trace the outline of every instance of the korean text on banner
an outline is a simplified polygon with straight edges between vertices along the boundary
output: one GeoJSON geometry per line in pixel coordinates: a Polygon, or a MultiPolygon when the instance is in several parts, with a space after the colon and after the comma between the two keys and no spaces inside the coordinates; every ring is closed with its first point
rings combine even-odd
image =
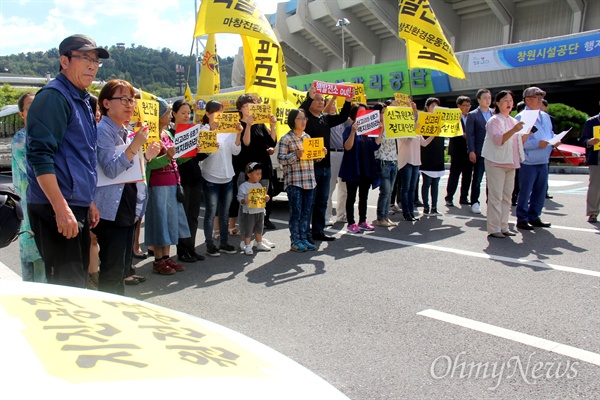
{"type": "Polygon", "coordinates": [[[314,81],[313,84],[317,93],[328,95],[339,96],[347,98],[354,98],[353,86],[349,85],[332,83],[320,81],[314,81]]]}
{"type": "Polygon", "coordinates": [[[248,208],[266,208],[266,195],[267,195],[265,186],[260,188],[253,188],[249,189],[248,196],[248,208]]]}
{"type": "Polygon", "coordinates": [[[254,117],[253,124],[258,124],[263,123],[268,124],[270,121],[271,109],[272,109],[271,105],[267,104],[248,104],[249,111],[250,115],[254,117]]]}
{"type": "Polygon", "coordinates": [[[215,120],[218,124],[217,133],[236,133],[237,129],[240,119],[238,112],[227,112],[223,113],[215,113],[215,120]]]}
{"type": "MultiPolygon", "coordinates": [[[[145,167],[140,157],[140,152],[138,151],[134,156],[132,160],[133,165],[129,168],[114,178],[110,178],[105,175],[101,167],[97,167],[98,177],[98,181],[97,185],[98,187],[116,184],[139,182],[145,180],[145,167]]],[[[123,153],[128,148],[128,143],[115,147],[115,155],[123,153]]]]}
{"type": "Polygon", "coordinates": [[[246,92],[255,92],[259,97],[272,99],[283,100],[287,99],[287,76],[285,63],[282,49],[278,42],[247,36],[242,36],[242,40],[244,51],[244,61],[246,74],[245,87],[246,92]]]}
{"type": "Polygon", "coordinates": [[[202,59],[200,73],[200,77],[198,84],[196,96],[201,95],[211,95],[220,92],[220,82],[219,65],[217,53],[215,34],[209,34],[208,37],[202,59]]]}
{"type": "MultiPolygon", "coordinates": [[[[359,103],[367,104],[367,98],[365,92],[364,84],[356,83],[343,82],[342,84],[347,85],[354,87],[354,95],[351,101],[352,104],[359,103]]],[[[337,97],[336,102],[336,107],[340,110],[344,105],[345,100],[346,102],[346,97],[337,97]]]]}
{"type": "Polygon", "coordinates": [[[406,40],[408,65],[409,69],[420,68],[428,68],[440,71],[461,79],[466,78],[463,70],[457,59],[451,46],[444,34],[440,24],[428,0],[399,0],[398,29],[400,38],[406,40]]]}
{"type": "Polygon", "coordinates": [[[303,141],[303,150],[304,150],[301,160],[312,160],[321,159],[325,157],[324,148],[324,138],[304,138],[303,141]]]}
{"type": "Polygon", "coordinates": [[[357,114],[356,122],[357,126],[357,135],[364,135],[371,136],[375,137],[380,135],[381,131],[380,118],[380,114],[379,110],[359,110],[357,114]]]}
{"type": "Polygon", "coordinates": [[[176,130],[174,138],[174,144],[176,151],[173,158],[184,158],[193,157],[197,154],[198,138],[200,125],[194,124],[178,124],[176,130]]]}
{"type": "Polygon", "coordinates": [[[417,134],[424,136],[439,136],[440,132],[440,127],[441,115],[437,114],[424,112],[420,112],[418,116],[417,124],[417,134]]]}
{"type": "Polygon", "coordinates": [[[403,137],[416,137],[414,115],[411,107],[394,107],[388,106],[385,110],[384,118],[385,130],[385,137],[388,139],[403,137]]]}
{"type": "Polygon", "coordinates": [[[277,141],[279,141],[290,129],[287,123],[289,112],[294,109],[298,109],[298,105],[291,101],[278,101],[273,101],[272,108],[272,114],[277,118],[276,127],[277,141]]]}
{"type": "Polygon", "coordinates": [[[434,114],[440,115],[440,136],[449,137],[462,136],[463,133],[461,124],[460,122],[462,113],[460,109],[454,108],[436,107],[434,110],[434,114]]]}
{"type": "MultiPolygon", "coordinates": [[[[600,139],[600,126],[597,126],[593,127],[593,137],[599,139],[600,139]]],[[[593,148],[594,151],[599,151],[600,149],[600,142],[594,145],[593,148]]]]}
{"type": "Polygon", "coordinates": [[[242,36],[251,36],[260,39],[266,39],[272,42],[278,43],[276,36],[268,20],[256,5],[256,1],[252,0],[231,0],[227,1],[219,0],[203,0],[199,9],[194,32],[194,37],[212,33],[229,33],[238,34],[242,36]]]}
{"type": "MultiPolygon", "coordinates": [[[[218,140],[217,131],[200,131],[198,139],[198,143],[201,153],[216,153],[218,150],[218,144],[217,146],[218,140]]],[[[230,135],[235,139],[236,134],[225,134],[230,135]]]]}

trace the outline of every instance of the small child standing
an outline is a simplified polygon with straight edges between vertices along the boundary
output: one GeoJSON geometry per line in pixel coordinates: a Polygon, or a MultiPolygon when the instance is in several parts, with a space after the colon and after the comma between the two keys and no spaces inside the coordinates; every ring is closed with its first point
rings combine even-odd
{"type": "Polygon", "coordinates": [[[271,251],[271,248],[262,242],[262,236],[265,212],[264,206],[257,206],[255,198],[255,191],[261,191],[260,203],[265,203],[269,200],[270,196],[266,194],[266,190],[260,183],[262,176],[262,167],[259,163],[253,162],[248,164],[245,169],[247,177],[247,181],[241,184],[238,189],[237,198],[241,206],[241,212],[239,216],[239,225],[241,229],[242,239],[245,245],[243,250],[246,255],[252,255],[253,253],[251,242],[252,233],[255,237],[257,250],[266,251],[271,251]]]}

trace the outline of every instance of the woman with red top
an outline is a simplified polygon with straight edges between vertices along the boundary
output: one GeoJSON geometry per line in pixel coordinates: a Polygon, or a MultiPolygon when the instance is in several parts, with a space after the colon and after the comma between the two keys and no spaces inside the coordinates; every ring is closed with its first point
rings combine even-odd
{"type": "Polygon", "coordinates": [[[173,261],[169,256],[170,246],[178,243],[179,238],[186,238],[190,235],[183,203],[178,201],[178,184],[180,180],[177,164],[177,160],[173,158],[175,154],[173,139],[168,131],[164,130],[169,124],[171,117],[170,106],[162,99],[158,99],[160,116],[159,125],[162,131],[161,136],[162,149],[158,156],[147,164],[148,194],[148,202],[146,214],[145,237],[146,245],[153,247],[155,259],[153,266],[153,272],[163,275],[171,275],[177,272],[185,270],[184,266],[173,261]]]}

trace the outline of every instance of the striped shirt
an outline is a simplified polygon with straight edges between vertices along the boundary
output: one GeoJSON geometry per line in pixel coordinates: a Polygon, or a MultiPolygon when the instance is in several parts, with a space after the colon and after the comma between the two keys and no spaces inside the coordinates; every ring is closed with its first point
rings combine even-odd
{"type": "Polygon", "coordinates": [[[302,160],[297,158],[296,150],[303,148],[303,139],[307,139],[311,137],[304,132],[301,137],[290,131],[281,138],[279,142],[278,160],[283,169],[284,179],[284,189],[290,186],[296,186],[305,189],[312,189],[316,187],[316,182],[314,172],[314,160],[302,160]]]}

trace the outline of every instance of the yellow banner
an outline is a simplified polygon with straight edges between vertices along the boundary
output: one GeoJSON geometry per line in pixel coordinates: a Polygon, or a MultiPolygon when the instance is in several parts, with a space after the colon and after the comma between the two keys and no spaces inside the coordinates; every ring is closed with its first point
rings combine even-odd
{"type": "Polygon", "coordinates": [[[219,101],[223,106],[223,112],[238,112],[235,104],[238,97],[246,92],[240,90],[235,92],[221,93],[210,95],[197,95],[196,99],[196,103],[199,108],[195,110],[195,122],[200,124],[200,119],[205,113],[204,109],[207,102],[211,100],[219,101]]]}
{"type": "Polygon", "coordinates": [[[266,195],[267,195],[265,186],[260,188],[250,188],[248,195],[248,208],[266,208],[266,195]]]}
{"type": "Polygon", "coordinates": [[[298,109],[298,105],[297,105],[291,101],[274,101],[272,105],[272,114],[277,118],[276,126],[276,130],[277,138],[278,142],[284,135],[290,131],[290,129],[287,123],[289,112],[294,109],[298,109]]]}
{"type": "Polygon", "coordinates": [[[256,93],[259,97],[272,99],[283,100],[287,99],[287,80],[286,67],[281,47],[277,41],[271,41],[248,36],[242,36],[244,52],[244,65],[246,73],[245,88],[246,92],[251,92],[256,93]]]}
{"type": "Polygon", "coordinates": [[[416,135],[415,125],[412,107],[394,107],[388,106],[385,110],[384,118],[385,130],[385,135],[386,139],[390,139],[402,137],[415,137],[416,135]]]}
{"type": "Polygon", "coordinates": [[[240,119],[238,112],[228,112],[224,113],[217,113],[215,116],[215,121],[219,124],[217,129],[217,133],[237,133],[237,127],[239,123],[240,119]]]}
{"type": "Polygon", "coordinates": [[[217,138],[217,131],[200,131],[198,141],[199,152],[204,153],[215,153],[218,151],[217,138]]]}
{"type": "Polygon", "coordinates": [[[193,104],[193,97],[188,83],[186,81],[186,87],[184,95],[184,99],[188,102],[192,104],[193,104]]]}
{"type": "Polygon", "coordinates": [[[276,36],[268,20],[257,7],[255,0],[202,0],[199,10],[194,33],[194,37],[212,33],[229,33],[238,34],[242,36],[251,36],[260,39],[266,39],[278,43],[276,36]]]}
{"type": "Polygon", "coordinates": [[[441,116],[438,114],[424,112],[420,112],[418,116],[417,124],[417,134],[424,136],[439,136],[440,132],[440,126],[441,116]]]}
{"type": "Polygon", "coordinates": [[[445,36],[441,27],[428,0],[399,0],[398,29],[400,38],[406,40],[408,69],[421,68],[427,68],[437,70],[460,79],[466,79],[464,72],[456,57],[450,44],[445,36]]]}
{"type": "MultiPolygon", "coordinates": [[[[599,139],[600,139],[600,126],[597,126],[593,127],[593,137],[599,139]]],[[[596,143],[593,147],[594,151],[596,151],[600,150],[600,142],[598,143],[596,143]]]]}
{"type": "Polygon", "coordinates": [[[324,150],[323,152],[324,144],[324,138],[304,138],[303,141],[303,150],[304,150],[301,160],[310,160],[321,159],[325,157],[324,150]]]}
{"type": "Polygon", "coordinates": [[[219,64],[218,60],[215,35],[209,33],[202,60],[200,72],[200,78],[198,82],[197,95],[212,95],[220,92],[220,83],[219,64]]]}
{"type": "Polygon", "coordinates": [[[460,109],[456,108],[454,109],[450,108],[446,108],[436,107],[434,110],[434,114],[440,115],[440,132],[439,136],[447,137],[451,137],[462,136],[463,133],[461,124],[460,122],[462,113],[460,109]]]}
{"type": "Polygon", "coordinates": [[[272,112],[272,106],[269,104],[248,104],[249,111],[250,115],[254,118],[253,124],[270,124],[270,116],[272,112]]]}

